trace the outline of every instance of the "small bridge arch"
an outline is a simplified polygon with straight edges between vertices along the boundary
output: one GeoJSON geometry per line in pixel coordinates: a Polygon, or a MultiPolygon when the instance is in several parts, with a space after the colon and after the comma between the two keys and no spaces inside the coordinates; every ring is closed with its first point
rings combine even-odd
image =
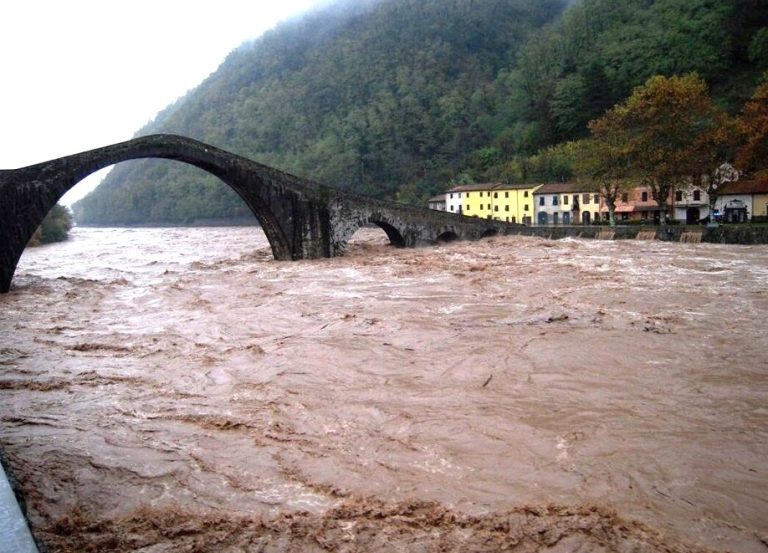
{"type": "Polygon", "coordinates": [[[357,218],[348,220],[338,238],[339,250],[346,251],[349,242],[357,231],[367,226],[375,226],[383,230],[387,236],[391,245],[397,247],[407,247],[407,242],[406,237],[407,233],[401,222],[394,217],[378,212],[370,213],[359,213],[357,218]]]}

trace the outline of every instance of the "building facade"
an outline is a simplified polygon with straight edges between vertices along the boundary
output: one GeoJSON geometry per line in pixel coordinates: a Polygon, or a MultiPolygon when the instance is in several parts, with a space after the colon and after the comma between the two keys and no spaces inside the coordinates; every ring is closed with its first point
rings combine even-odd
{"type": "Polygon", "coordinates": [[[537,225],[574,225],[583,224],[588,225],[600,220],[600,210],[601,202],[599,193],[592,191],[585,185],[577,183],[554,183],[541,185],[534,194],[535,212],[535,220],[537,225]]]}
{"type": "MultiPolygon", "coordinates": [[[[616,206],[615,215],[617,224],[630,221],[644,221],[650,224],[660,224],[662,220],[662,216],[661,209],[658,204],[653,198],[651,189],[647,187],[638,186],[622,192],[616,202],[616,206]]],[[[667,209],[666,218],[671,220],[674,213],[674,195],[671,190],[667,202],[667,209]]],[[[608,220],[608,208],[604,201],[600,210],[602,219],[608,220]]]]}
{"type": "Polygon", "coordinates": [[[698,187],[690,189],[674,191],[674,201],[672,209],[674,220],[687,224],[698,224],[709,217],[709,197],[706,191],[698,187]]]}
{"type": "Polygon", "coordinates": [[[716,214],[721,221],[727,223],[737,223],[750,221],[755,216],[768,216],[768,179],[741,179],[736,181],[725,183],[718,192],[718,197],[715,204],[716,208],[716,214]]]}
{"type": "Polygon", "coordinates": [[[490,203],[492,210],[491,214],[492,218],[498,220],[506,222],[530,225],[534,224],[534,192],[542,185],[530,184],[498,184],[493,189],[490,203]]]}
{"type": "Polygon", "coordinates": [[[440,211],[447,211],[447,202],[446,204],[447,193],[443,193],[433,197],[428,200],[428,205],[429,209],[440,211]]]}

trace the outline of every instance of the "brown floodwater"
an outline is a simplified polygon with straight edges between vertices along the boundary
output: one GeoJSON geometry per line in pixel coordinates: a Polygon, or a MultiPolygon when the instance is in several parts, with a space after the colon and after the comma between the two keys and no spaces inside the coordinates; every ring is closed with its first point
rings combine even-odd
{"type": "Polygon", "coordinates": [[[263,234],[255,228],[216,229],[77,229],[69,242],[25,251],[11,293],[0,296],[0,437],[25,493],[33,532],[51,551],[628,551],[768,552],[768,247],[631,241],[548,240],[514,235],[406,251],[389,247],[382,231],[360,230],[346,257],[300,262],[274,262],[263,234]]]}

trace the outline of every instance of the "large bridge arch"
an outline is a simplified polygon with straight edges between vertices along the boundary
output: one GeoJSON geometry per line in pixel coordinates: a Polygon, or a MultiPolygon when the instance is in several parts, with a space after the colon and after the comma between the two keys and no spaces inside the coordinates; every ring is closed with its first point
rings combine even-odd
{"type": "Polygon", "coordinates": [[[293,205],[301,201],[301,191],[293,190],[278,178],[285,174],[189,138],[171,135],[152,135],[12,171],[0,171],[0,234],[5,242],[0,248],[0,292],[7,291],[19,260],[31,236],[47,214],[64,194],[85,178],[101,169],[130,160],[153,158],[173,160],[194,166],[217,177],[239,195],[260,223],[270,244],[275,259],[286,260],[298,257],[293,250],[291,240],[292,228],[286,228],[285,221],[291,219],[293,205]]]}

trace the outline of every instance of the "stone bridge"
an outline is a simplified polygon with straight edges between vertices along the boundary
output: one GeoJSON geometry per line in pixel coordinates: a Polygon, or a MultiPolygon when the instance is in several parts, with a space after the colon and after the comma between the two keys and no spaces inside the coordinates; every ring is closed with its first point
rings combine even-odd
{"type": "Polygon", "coordinates": [[[337,256],[345,251],[347,242],[361,226],[375,224],[382,228],[394,246],[411,247],[455,239],[474,239],[514,231],[519,226],[492,220],[472,218],[365,197],[296,177],[198,141],[177,135],[151,135],[18,169],[0,171],[0,293],[8,292],[18,262],[30,238],[48,212],[66,192],[87,176],[103,168],[128,160],[144,158],[163,158],[188,163],[214,175],[235,190],[258,219],[269,241],[275,260],[291,260],[337,256]]]}

